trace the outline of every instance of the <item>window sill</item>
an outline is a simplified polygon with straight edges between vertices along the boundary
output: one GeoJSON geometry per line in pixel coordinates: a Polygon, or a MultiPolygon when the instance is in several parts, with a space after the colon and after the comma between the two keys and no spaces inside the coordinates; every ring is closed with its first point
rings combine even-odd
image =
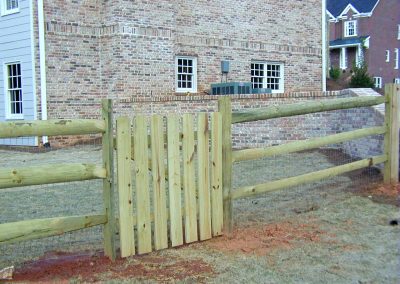
{"type": "Polygon", "coordinates": [[[7,121],[20,120],[24,120],[24,116],[23,115],[20,115],[16,116],[8,116],[4,119],[7,121]]]}
{"type": "Polygon", "coordinates": [[[1,16],[5,16],[18,13],[20,12],[19,9],[20,8],[15,9],[6,11],[2,11],[1,16]]]}

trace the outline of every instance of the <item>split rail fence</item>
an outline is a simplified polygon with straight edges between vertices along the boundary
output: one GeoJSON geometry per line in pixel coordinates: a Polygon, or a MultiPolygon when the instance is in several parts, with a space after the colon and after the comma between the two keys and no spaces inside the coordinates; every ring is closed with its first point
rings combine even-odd
{"type": "Polygon", "coordinates": [[[103,179],[103,193],[104,213],[99,215],[58,217],[23,221],[0,224],[0,244],[11,243],[61,234],[98,225],[104,225],[104,253],[112,259],[116,257],[116,236],[119,229],[121,253],[123,257],[207,239],[232,231],[232,201],[239,198],[248,197],[316,181],[374,165],[384,163],[384,181],[394,183],[398,182],[399,156],[399,107],[400,85],[387,85],[384,97],[359,97],[327,100],[272,106],[254,111],[232,113],[231,101],[229,96],[219,97],[217,113],[198,113],[195,125],[195,115],[189,114],[146,117],[138,114],[133,121],[133,136],[131,132],[131,121],[124,116],[117,119],[116,139],[113,138],[111,100],[102,100],[102,120],[62,120],[7,122],[0,123],[0,138],[8,138],[28,136],[44,136],[102,134],[102,165],[88,164],[68,164],[0,169],[0,189],[33,185],[99,179],[103,179]],[[335,110],[374,106],[385,102],[385,121],[383,126],[365,128],[333,135],[264,148],[232,150],[232,124],[335,110]],[[312,149],[327,145],[384,133],[384,151],[381,155],[334,167],[298,176],[232,190],[232,167],[235,162],[312,149]],[[116,215],[114,186],[117,180],[119,199],[119,216],[116,215]],[[117,175],[114,179],[114,140],[117,153],[117,175]]]}
{"type": "Polygon", "coordinates": [[[333,177],[341,174],[379,164],[384,163],[384,183],[397,183],[399,178],[398,174],[399,168],[399,105],[400,89],[399,85],[390,84],[385,86],[385,96],[373,97],[358,97],[324,100],[273,106],[253,111],[232,113],[231,101],[230,97],[220,97],[219,102],[219,111],[222,115],[222,128],[223,144],[222,148],[223,164],[224,217],[224,229],[228,232],[232,231],[233,223],[232,204],[233,200],[288,188],[299,185],[333,177]],[[328,111],[374,106],[385,103],[385,114],[384,125],[380,126],[360,129],[328,136],[292,142],[286,144],[268,147],[232,151],[231,126],[232,124],[279,118],[328,111]],[[232,190],[232,169],[233,163],[277,155],[313,149],[326,145],[343,142],[378,134],[384,134],[384,149],[381,155],[334,167],[297,176],[232,190]]]}
{"type": "MultiPolygon", "coordinates": [[[[102,120],[96,120],[81,119],[69,120],[29,121],[5,122],[0,123],[0,138],[9,138],[29,136],[47,136],[70,135],[102,134],[102,165],[78,163],[68,164],[36,165],[32,167],[16,168],[0,168],[0,189],[26,186],[89,180],[94,179],[103,179],[103,187],[104,213],[99,215],[74,216],[27,220],[0,224],[0,244],[12,243],[53,236],[94,226],[103,225],[104,253],[113,260],[115,256],[115,220],[113,204],[114,197],[113,180],[113,147],[112,114],[111,100],[102,100],[102,120]]],[[[14,202],[24,202],[19,199],[14,202]]]]}

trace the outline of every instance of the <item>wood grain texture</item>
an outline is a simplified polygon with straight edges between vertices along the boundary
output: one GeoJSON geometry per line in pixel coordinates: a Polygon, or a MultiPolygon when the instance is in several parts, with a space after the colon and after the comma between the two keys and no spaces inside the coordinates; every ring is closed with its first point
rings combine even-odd
{"type": "Polygon", "coordinates": [[[151,119],[151,146],[153,187],[154,234],[154,241],[155,249],[158,250],[163,249],[168,247],[167,211],[165,177],[165,166],[164,143],[164,139],[163,118],[157,115],[153,115],[151,119]]]}
{"type": "Polygon", "coordinates": [[[198,182],[199,213],[199,220],[200,240],[210,239],[212,235],[211,232],[211,218],[210,189],[209,166],[209,144],[208,117],[206,113],[199,113],[198,116],[198,182]]]}
{"type": "Polygon", "coordinates": [[[148,135],[146,118],[142,115],[135,116],[134,140],[135,142],[134,148],[135,154],[136,192],[136,204],[137,224],[138,246],[138,252],[139,254],[151,252],[152,250],[151,228],[150,207],[149,177],[148,164],[148,143],[147,139],[148,135]]]}
{"type": "Polygon", "coordinates": [[[222,180],[222,116],[218,113],[211,113],[211,161],[210,165],[211,169],[211,194],[212,228],[212,236],[218,236],[222,234],[223,224],[223,203],[222,180]]]}
{"type": "Polygon", "coordinates": [[[80,135],[87,134],[104,133],[106,125],[104,120],[84,119],[75,119],[71,120],[64,119],[60,120],[31,121],[0,122],[0,138],[8,138],[30,136],[45,136],[68,135],[80,135]]]}
{"type": "Polygon", "coordinates": [[[167,119],[168,153],[168,168],[169,200],[170,222],[170,237],[172,245],[173,246],[183,245],[182,211],[181,208],[181,181],[180,166],[179,143],[179,120],[178,116],[174,115],[169,115],[167,119]]]}
{"type": "Polygon", "coordinates": [[[188,243],[194,242],[198,240],[197,219],[196,181],[195,172],[195,162],[194,164],[195,153],[194,128],[193,115],[189,114],[183,114],[183,131],[182,144],[183,152],[183,176],[184,200],[185,212],[184,216],[185,222],[185,242],[188,243]]]}
{"type": "Polygon", "coordinates": [[[133,209],[132,199],[133,197],[132,193],[131,146],[131,127],[129,118],[125,117],[119,117],[116,122],[117,130],[116,141],[117,139],[117,185],[119,197],[119,228],[121,257],[127,257],[135,254],[134,226],[132,221],[133,209]]]}
{"type": "Polygon", "coordinates": [[[105,131],[102,135],[102,151],[103,167],[106,171],[106,177],[103,181],[103,196],[104,210],[107,220],[103,230],[104,246],[104,254],[114,261],[116,257],[116,242],[115,238],[117,231],[116,232],[115,213],[115,208],[114,179],[115,181],[114,172],[114,161],[113,130],[112,121],[113,123],[112,108],[112,103],[110,99],[102,99],[102,115],[105,125],[105,131]]]}
{"type": "Polygon", "coordinates": [[[331,168],[313,172],[302,175],[257,185],[252,186],[248,186],[237,189],[232,193],[232,198],[235,199],[258,195],[263,193],[277,191],[277,190],[286,189],[295,186],[320,180],[329,178],[345,173],[355,170],[364,168],[381,163],[387,161],[387,155],[381,155],[370,158],[331,168]]]}
{"type": "Polygon", "coordinates": [[[89,215],[87,216],[75,216],[39,219],[27,220],[23,221],[0,224],[0,244],[13,243],[35,239],[42,238],[64,234],[64,233],[87,228],[98,225],[107,223],[107,217],[104,215],[89,215]]]}
{"type": "Polygon", "coordinates": [[[232,156],[232,113],[231,98],[228,96],[221,96],[218,101],[218,112],[221,113],[222,119],[222,165],[223,171],[222,175],[223,181],[223,195],[224,203],[223,208],[224,222],[223,220],[224,227],[224,231],[229,234],[233,231],[233,221],[232,202],[231,198],[232,184],[232,163],[233,165],[232,156]]]}

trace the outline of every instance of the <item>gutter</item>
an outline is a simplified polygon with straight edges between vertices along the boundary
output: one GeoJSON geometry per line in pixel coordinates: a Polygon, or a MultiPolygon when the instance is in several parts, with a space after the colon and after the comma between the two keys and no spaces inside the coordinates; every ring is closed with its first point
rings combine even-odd
{"type": "MultiPolygon", "coordinates": [[[[37,0],[38,16],[38,21],[39,43],[39,55],[40,77],[41,99],[41,120],[48,120],[47,113],[47,94],[46,71],[46,52],[45,48],[44,13],[44,9],[43,0],[37,0]]],[[[49,147],[48,137],[43,135],[42,140],[44,147],[49,147]]]]}
{"type": "Polygon", "coordinates": [[[327,61],[326,63],[327,58],[327,54],[326,41],[327,37],[326,32],[326,6],[326,0],[322,0],[322,91],[325,92],[326,90],[326,71],[327,61]]]}

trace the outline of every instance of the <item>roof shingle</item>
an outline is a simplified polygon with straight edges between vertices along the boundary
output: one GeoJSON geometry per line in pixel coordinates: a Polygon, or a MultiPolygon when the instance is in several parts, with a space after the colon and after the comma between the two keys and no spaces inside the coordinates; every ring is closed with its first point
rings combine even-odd
{"type": "Polygon", "coordinates": [[[379,0],[327,0],[327,9],[334,17],[338,17],[343,11],[347,6],[349,4],[350,4],[361,13],[371,13],[376,4],[379,0]]]}

